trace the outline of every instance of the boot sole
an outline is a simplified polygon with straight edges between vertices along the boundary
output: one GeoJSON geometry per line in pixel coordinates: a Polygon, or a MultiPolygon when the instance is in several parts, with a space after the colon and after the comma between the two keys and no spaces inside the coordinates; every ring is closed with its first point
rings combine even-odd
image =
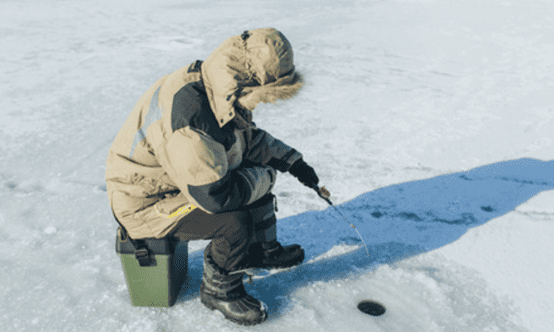
{"type": "Polygon", "coordinates": [[[226,315],[215,306],[212,304],[201,295],[201,303],[209,309],[213,311],[213,310],[217,310],[223,314],[226,319],[231,321],[239,325],[246,326],[251,326],[259,324],[265,321],[267,317],[267,312],[265,312],[264,316],[254,321],[244,321],[235,319],[226,315]]]}

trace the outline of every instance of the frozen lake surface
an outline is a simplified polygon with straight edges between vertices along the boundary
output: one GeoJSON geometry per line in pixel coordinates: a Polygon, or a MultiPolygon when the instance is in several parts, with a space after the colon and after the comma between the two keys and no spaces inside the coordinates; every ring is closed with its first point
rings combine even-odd
{"type": "Polygon", "coordinates": [[[552,262],[554,223],[554,2],[550,0],[498,1],[494,0],[442,1],[437,0],[335,1],[105,1],[27,1],[0,2],[0,116],[0,280],[0,325],[10,332],[23,331],[239,331],[243,329],[204,307],[199,300],[204,241],[190,242],[189,281],[172,308],[138,308],[131,306],[121,266],[114,249],[116,224],[111,215],[104,182],[105,160],[112,141],[138,98],[160,77],[207,55],[225,39],[248,29],[271,26],[281,30],[294,46],[296,67],[305,77],[306,85],[292,101],[259,106],[254,115],[257,125],[302,152],[331,194],[336,207],[359,229],[371,253],[368,258],[355,231],[320,198],[289,175],[280,174],[274,192],[278,198],[278,235],[281,242],[303,244],[307,257],[302,266],[255,279],[246,289],[269,305],[270,318],[251,331],[377,331],[400,332],[510,331],[549,332],[554,324],[554,266],[552,262]],[[376,318],[362,314],[355,306],[363,299],[377,300],[388,308],[385,314],[376,318]]]}

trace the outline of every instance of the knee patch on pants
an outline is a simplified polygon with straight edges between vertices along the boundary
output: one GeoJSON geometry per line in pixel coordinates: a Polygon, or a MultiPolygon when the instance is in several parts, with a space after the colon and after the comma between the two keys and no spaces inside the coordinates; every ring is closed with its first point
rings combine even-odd
{"type": "Polygon", "coordinates": [[[263,203],[250,210],[254,226],[254,242],[268,242],[276,240],[276,223],[275,208],[274,197],[272,194],[269,199],[264,199],[263,203]]]}

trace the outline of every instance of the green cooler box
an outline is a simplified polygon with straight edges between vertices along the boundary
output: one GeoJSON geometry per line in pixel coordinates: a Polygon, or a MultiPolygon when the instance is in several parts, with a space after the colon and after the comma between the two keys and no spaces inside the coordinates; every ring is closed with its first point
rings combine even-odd
{"type": "Polygon", "coordinates": [[[120,257],[130,295],[132,306],[163,307],[168,307],[174,305],[178,294],[187,277],[188,265],[188,242],[181,241],[177,238],[147,239],[131,241],[125,233],[118,229],[116,240],[116,252],[120,257]]]}

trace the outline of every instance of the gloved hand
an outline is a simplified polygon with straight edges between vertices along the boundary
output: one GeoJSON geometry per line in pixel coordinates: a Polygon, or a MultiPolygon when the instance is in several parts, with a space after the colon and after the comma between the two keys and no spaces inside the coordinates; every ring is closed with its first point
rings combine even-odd
{"type": "Polygon", "coordinates": [[[297,160],[289,169],[289,173],[298,179],[302,183],[306,186],[313,189],[317,189],[318,187],[319,179],[314,169],[301,159],[297,160]]]}

